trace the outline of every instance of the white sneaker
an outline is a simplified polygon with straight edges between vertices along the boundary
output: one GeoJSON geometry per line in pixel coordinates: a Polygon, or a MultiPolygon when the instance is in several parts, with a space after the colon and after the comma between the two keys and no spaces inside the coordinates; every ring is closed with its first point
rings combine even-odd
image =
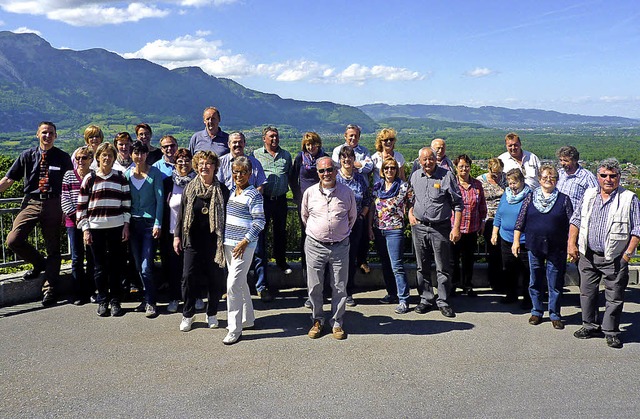
{"type": "Polygon", "coordinates": [[[214,315],[212,316],[206,316],[206,320],[209,328],[217,328],[219,327],[219,323],[216,316],[214,315]]]}
{"type": "Polygon", "coordinates": [[[179,327],[180,331],[187,332],[191,330],[193,322],[194,322],[195,318],[195,316],[189,317],[191,318],[185,317],[183,316],[179,327]]]}
{"type": "Polygon", "coordinates": [[[170,313],[176,313],[178,309],[179,301],[177,300],[171,300],[168,305],[167,310],[170,313]]]}
{"type": "Polygon", "coordinates": [[[156,306],[150,304],[146,304],[145,312],[145,316],[148,318],[152,318],[157,316],[156,306]]]}
{"type": "Polygon", "coordinates": [[[203,299],[199,298],[197,298],[195,304],[195,308],[196,310],[200,310],[204,309],[205,305],[203,299]]]}
{"type": "Polygon", "coordinates": [[[241,335],[241,333],[237,333],[229,332],[228,333],[223,340],[223,344],[227,345],[231,345],[235,343],[240,339],[241,335]]]}

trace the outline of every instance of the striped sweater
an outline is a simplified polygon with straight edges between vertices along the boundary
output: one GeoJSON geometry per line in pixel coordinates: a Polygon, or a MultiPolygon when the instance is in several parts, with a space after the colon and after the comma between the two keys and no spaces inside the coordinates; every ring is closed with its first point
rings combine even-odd
{"type": "Polygon", "coordinates": [[[227,203],[226,214],[225,237],[224,244],[234,246],[246,238],[249,242],[248,247],[252,248],[256,247],[259,234],[264,228],[265,224],[265,217],[263,207],[263,199],[261,194],[252,186],[248,186],[241,194],[236,196],[233,191],[227,203]]]}
{"type": "Polygon", "coordinates": [[[121,226],[125,223],[129,223],[131,202],[129,183],[121,172],[113,170],[106,177],[96,174],[91,188],[92,173],[86,175],[80,188],[77,207],[77,226],[84,231],[88,229],[106,229],[121,226]]]}
{"type": "Polygon", "coordinates": [[[61,206],[62,210],[65,215],[65,227],[75,227],[77,201],[82,180],[76,169],[72,170],[68,170],[64,175],[62,183],[61,202],[61,206]]]}

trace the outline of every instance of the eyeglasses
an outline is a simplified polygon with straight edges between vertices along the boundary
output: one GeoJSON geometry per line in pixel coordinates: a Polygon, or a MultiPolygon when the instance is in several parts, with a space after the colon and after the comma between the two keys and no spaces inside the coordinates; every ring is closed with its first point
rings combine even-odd
{"type": "Polygon", "coordinates": [[[209,167],[214,166],[214,163],[209,161],[203,161],[205,162],[200,162],[196,165],[199,167],[209,167]]]}
{"type": "Polygon", "coordinates": [[[393,142],[397,139],[395,138],[388,138],[383,140],[381,141],[386,143],[389,142],[393,142]]]}
{"type": "Polygon", "coordinates": [[[241,171],[232,171],[232,174],[235,175],[239,175],[243,176],[247,174],[248,172],[247,170],[243,170],[241,171]]]}
{"type": "Polygon", "coordinates": [[[618,174],[610,174],[600,173],[598,174],[600,178],[607,179],[605,178],[616,179],[618,176],[618,174]]]}
{"type": "Polygon", "coordinates": [[[539,179],[546,181],[556,181],[557,179],[556,177],[550,176],[543,176],[539,179]]]}
{"type": "Polygon", "coordinates": [[[462,166],[457,166],[457,169],[460,170],[469,170],[470,168],[470,166],[466,165],[460,165],[462,166]]]}
{"type": "Polygon", "coordinates": [[[185,160],[178,160],[177,159],[176,164],[181,165],[185,165],[191,163],[191,160],[187,160],[189,159],[185,160]]]}
{"type": "Polygon", "coordinates": [[[178,146],[175,144],[170,144],[168,145],[161,145],[161,148],[167,150],[165,149],[175,148],[178,146]]]}
{"type": "Polygon", "coordinates": [[[397,167],[393,166],[387,166],[383,168],[383,171],[394,170],[394,171],[397,170],[397,167]]]}
{"type": "Polygon", "coordinates": [[[333,167],[329,167],[327,168],[321,168],[317,170],[319,174],[324,174],[325,172],[331,174],[329,173],[333,173],[334,169],[333,167]]]}
{"type": "Polygon", "coordinates": [[[77,161],[85,161],[89,159],[91,157],[84,155],[86,156],[76,156],[75,159],[77,161]]]}

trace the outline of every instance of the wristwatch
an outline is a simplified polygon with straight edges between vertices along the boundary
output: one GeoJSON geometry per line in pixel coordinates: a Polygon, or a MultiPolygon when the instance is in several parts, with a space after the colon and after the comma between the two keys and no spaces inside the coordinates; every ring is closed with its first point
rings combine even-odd
{"type": "Polygon", "coordinates": [[[633,253],[634,252],[625,252],[624,255],[625,256],[630,259],[632,257],[633,253]]]}

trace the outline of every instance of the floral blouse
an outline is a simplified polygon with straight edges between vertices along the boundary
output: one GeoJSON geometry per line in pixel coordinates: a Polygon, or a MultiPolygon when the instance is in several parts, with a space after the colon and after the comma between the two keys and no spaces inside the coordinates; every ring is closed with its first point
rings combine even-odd
{"type": "Polygon", "coordinates": [[[373,214],[373,226],[381,230],[401,229],[404,225],[404,218],[406,206],[413,196],[413,190],[407,182],[402,181],[398,190],[398,194],[390,198],[382,199],[378,196],[381,191],[374,189],[372,193],[373,202],[375,206],[375,210],[373,214]]]}

